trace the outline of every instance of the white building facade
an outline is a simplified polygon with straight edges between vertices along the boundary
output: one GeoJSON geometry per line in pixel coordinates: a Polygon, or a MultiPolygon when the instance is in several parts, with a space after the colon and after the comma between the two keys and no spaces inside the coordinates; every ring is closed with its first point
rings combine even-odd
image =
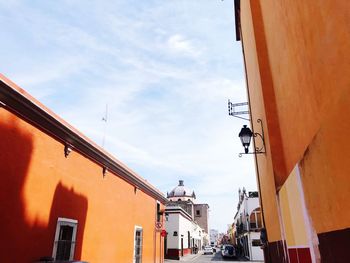
{"type": "Polygon", "coordinates": [[[238,252],[249,260],[262,261],[264,260],[263,250],[261,248],[260,236],[260,232],[262,227],[262,218],[260,209],[258,192],[249,192],[248,195],[243,187],[243,191],[239,190],[239,201],[236,214],[234,218],[233,230],[234,234],[235,242],[238,252]]]}
{"type": "Polygon", "coordinates": [[[219,231],[215,229],[210,229],[210,243],[214,245],[215,247],[218,243],[219,235],[219,231]]]}
{"type": "Polygon", "coordinates": [[[194,191],[187,190],[184,185],[181,179],[178,186],[174,188],[171,192],[167,194],[169,201],[166,205],[165,212],[166,216],[165,227],[167,234],[164,241],[165,257],[172,259],[179,259],[185,255],[198,252],[202,246],[208,244],[209,238],[206,228],[208,227],[208,210],[209,206],[206,204],[200,204],[199,206],[194,203],[196,198],[194,191]],[[198,207],[202,210],[198,216],[198,207]],[[201,217],[200,223],[195,219],[201,217]]]}

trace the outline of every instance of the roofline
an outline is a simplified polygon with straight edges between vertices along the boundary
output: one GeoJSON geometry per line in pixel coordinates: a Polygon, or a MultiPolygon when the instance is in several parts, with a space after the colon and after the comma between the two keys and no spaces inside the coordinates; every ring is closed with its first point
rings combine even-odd
{"type": "Polygon", "coordinates": [[[205,205],[209,207],[207,208],[211,207],[206,203],[200,203],[196,204],[193,205],[205,205]]]}
{"type": "Polygon", "coordinates": [[[178,206],[174,207],[165,207],[165,212],[169,214],[180,214],[184,217],[188,219],[192,222],[194,222],[194,221],[189,213],[186,212],[182,207],[178,206]]]}
{"type": "Polygon", "coordinates": [[[195,198],[191,195],[183,195],[179,196],[170,196],[167,198],[171,198],[182,197],[186,197],[195,198]]]}
{"type": "Polygon", "coordinates": [[[152,197],[164,204],[169,200],[161,192],[150,184],[145,180],[93,142],[46,107],[26,92],[0,73],[0,106],[19,116],[27,121],[34,126],[40,129],[65,145],[68,145],[78,152],[101,166],[135,187],[141,190],[152,197]]]}

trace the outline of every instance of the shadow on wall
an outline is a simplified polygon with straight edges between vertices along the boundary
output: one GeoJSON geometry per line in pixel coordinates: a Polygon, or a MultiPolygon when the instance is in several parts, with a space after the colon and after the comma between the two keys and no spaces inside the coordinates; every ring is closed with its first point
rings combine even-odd
{"type": "Polygon", "coordinates": [[[35,262],[40,258],[46,256],[52,256],[53,247],[57,221],[57,217],[64,217],[78,220],[78,224],[75,254],[74,259],[81,259],[82,245],[88,202],[86,197],[78,194],[59,183],[56,187],[53,201],[50,207],[44,207],[41,209],[50,209],[50,215],[48,225],[39,223],[29,224],[25,219],[26,202],[24,198],[24,183],[26,179],[33,149],[32,136],[19,128],[17,124],[18,119],[14,117],[13,119],[5,123],[0,120],[0,206],[1,210],[0,223],[0,232],[2,237],[0,240],[0,262],[35,262]]]}

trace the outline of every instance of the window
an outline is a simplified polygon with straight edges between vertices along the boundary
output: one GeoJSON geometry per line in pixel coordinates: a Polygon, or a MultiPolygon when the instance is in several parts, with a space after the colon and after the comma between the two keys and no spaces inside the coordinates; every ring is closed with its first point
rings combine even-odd
{"type": "Polygon", "coordinates": [[[251,214],[249,219],[250,221],[250,228],[253,229],[257,229],[262,227],[262,221],[260,208],[255,208],[257,209],[253,210],[251,214]]]}
{"type": "Polygon", "coordinates": [[[157,222],[160,222],[161,216],[160,208],[160,204],[161,203],[157,202],[157,222]]]}
{"type": "Polygon", "coordinates": [[[200,210],[196,210],[196,216],[201,216],[200,210]]]}
{"type": "Polygon", "coordinates": [[[259,193],[256,191],[252,192],[248,192],[249,199],[250,198],[258,198],[259,197],[259,193]]]}
{"type": "Polygon", "coordinates": [[[53,252],[53,258],[56,260],[73,260],[76,240],[77,225],[78,221],[76,220],[64,218],[58,218],[55,236],[53,252]]]}
{"type": "Polygon", "coordinates": [[[261,246],[261,242],[260,239],[253,239],[252,242],[252,246],[259,246],[260,247],[261,246]]]}
{"type": "Polygon", "coordinates": [[[142,261],[142,227],[140,227],[136,226],[135,229],[134,250],[134,263],[141,263],[142,261]]]}

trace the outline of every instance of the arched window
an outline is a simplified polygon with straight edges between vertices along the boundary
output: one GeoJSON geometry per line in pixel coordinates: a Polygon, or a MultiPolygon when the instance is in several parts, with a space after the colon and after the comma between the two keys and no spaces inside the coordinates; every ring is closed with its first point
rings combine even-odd
{"type": "Polygon", "coordinates": [[[259,207],[255,209],[254,209],[250,215],[249,219],[250,223],[250,229],[254,229],[261,228],[262,226],[262,220],[260,207],[259,207]]]}

